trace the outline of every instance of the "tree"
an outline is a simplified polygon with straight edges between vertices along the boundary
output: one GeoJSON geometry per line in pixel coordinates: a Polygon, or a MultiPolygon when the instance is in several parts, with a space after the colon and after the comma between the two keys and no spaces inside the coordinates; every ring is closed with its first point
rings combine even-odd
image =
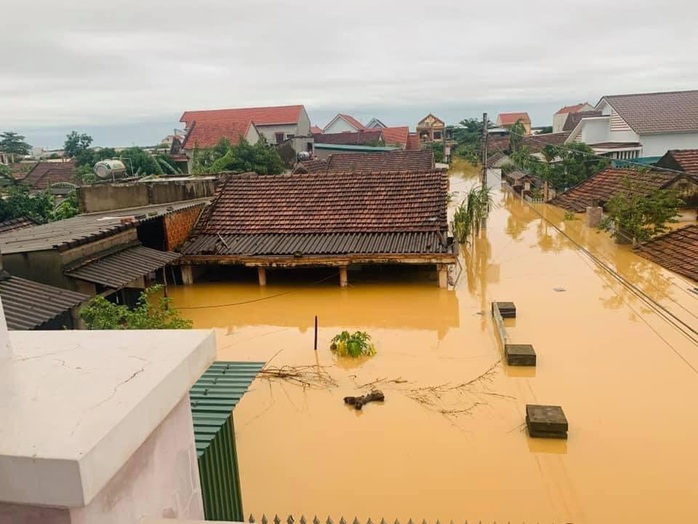
{"type": "Polygon", "coordinates": [[[15,156],[21,156],[29,154],[31,151],[31,146],[24,141],[25,137],[16,133],[11,131],[0,133],[0,153],[10,156],[10,162],[14,163],[15,156]]]}
{"type": "Polygon", "coordinates": [[[525,126],[519,118],[515,123],[509,130],[510,138],[510,148],[513,153],[517,152],[521,146],[523,137],[526,133],[525,126]]]}
{"type": "Polygon", "coordinates": [[[632,180],[626,177],[622,180],[623,189],[608,200],[605,206],[607,213],[599,226],[601,230],[612,232],[620,243],[634,243],[646,241],[657,235],[665,232],[669,229],[665,224],[677,222],[679,214],[679,207],[684,203],[677,195],[677,191],[666,189],[649,190],[642,182],[632,180]]]}
{"type": "Polygon", "coordinates": [[[444,154],[444,144],[440,142],[431,142],[430,147],[434,155],[434,161],[438,163],[443,163],[445,159],[444,154]]]}
{"type": "Polygon", "coordinates": [[[243,137],[234,147],[226,138],[221,138],[213,148],[201,151],[195,149],[194,156],[194,165],[193,170],[194,174],[215,173],[224,171],[243,172],[255,172],[259,174],[281,174],[284,169],[284,164],[276,149],[268,144],[265,139],[261,137],[253,146],[243,137]]]}
{"type": "Polygon", "coordinates": [[[118,158],[123,162],[126,167],[129,176],[138,177],[152,175],[177,174],[182,174],[178,168],[172,166],[167,160],[164,155],[158,154],[153,155],[139,147],[131,147],[122,151],[118,158]]]}
{"type": "Polygon", "coordinates": [[[80,312],[80,316],[86,324],[88,329],[96,330],[149,329],[189,329],[193,326],[190,320],[181,318],[177,310],[170,305],[170,299],[163,296],[155,298],[163,286],[157,285],[148,288],[141,293],[136,307],[131,309],[124,305],[117,305],[98,295],[84,306],[80,312]]]}
{"type": "Polygon", "coordinates": [[[54,197],[47,191],[35,194],[31,194],[28,188],[22,185],[11,186],[5,197],[0,199],[0,221],[4,221],[18,218],[27,217],[32,219],[39,223],[47,223],[53,219],[54,203],[54,197]]]}
{"type": "Polygon", "coordinates": [[[84,151],[88,149],[93,141],[92,137],[84,133],[80,134],[76,131],[72,130],[66,137],[64,144],[64,151],[67,156],[71,158],[77,157],[79,155],[84,151]]]}
{"type": "Polygon", "coordinates": [[[55,206],[51,216],[51,221],[56,221],[70,218],[79,214],[79,204],[77,196],[77,191],[73,189],[65,199],[55,206]]]}

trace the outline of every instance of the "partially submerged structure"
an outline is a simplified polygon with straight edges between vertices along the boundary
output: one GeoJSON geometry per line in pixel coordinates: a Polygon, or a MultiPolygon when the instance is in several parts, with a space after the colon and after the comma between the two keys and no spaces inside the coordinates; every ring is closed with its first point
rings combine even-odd
{"type": "Polygon", "coordinates": [[[627,190],[638,191],[647,194],[659,189],[673,189],[679,192],[679,196],[685,201],[691,201],[698,190],[698,179],[687,174],[662,171],[641,171],[632,169],[606,168],[583,182],[552,199],[549,203],[576,213],[584,213],[588,207],[603,206],[615,195],[627,190]]]}
{"type": "Polygon", "coordinates": [[[634,248],[638,254],[672,271],[690,279],[698,283],[698,225],[694,224],[677,229],[655,238],[634,248]]]}
{"type": "Polygon", "coordinates": [[[444,172],[349,173],[324,173],[262,176],[255,174],[232,175],[220,184],[213,202],[203,217],[193,237],[181,247],[184,283],[193,283],[193,265],[238,265],[258,268],[259,285],[266,285],[267,268],[334,267],[339,269],[340,285],[347,286],[347,270],[349,266],[406,264],[437,266],[440,287],[448,287],[448,265],[457,262],[453,242],[448,236],[447,211],[448,177],[444,172]]]}

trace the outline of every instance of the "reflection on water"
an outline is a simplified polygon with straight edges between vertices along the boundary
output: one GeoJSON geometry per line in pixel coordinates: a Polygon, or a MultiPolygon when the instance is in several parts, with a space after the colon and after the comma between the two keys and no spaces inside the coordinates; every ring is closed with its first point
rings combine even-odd
{"type": "MultiPolygon", "coordinates": [[[[698,414],[685,408],[685,399],[698,397],[698,377],[686,363],[698,367],[696,346],[641,304],[630,310],[636,295],[616,283],[542,216],[670,309],[695,320],[697,301],[680,287],[683,281],[584,227],[582,220],[564,221],[562,212],[544,205],[530,206],[511,196],[495,195],[497,205],[484,232],[462,258],[462,272],[453,290],[438,289],[433,269],[392,278],[363,272],[349,273],[350,288],[340,289],[335,278],[318,283],[326,274],[270,274],[268,288],[259,288],[252,277],[170,289],[174,304],[199,327],[216,327],[220,360],[271,360],[270,365],[302,365],[330,373],[339,386],[331,389],[305,389],[281,382],[257,380],[234,411],[246,513],[349,516],[396,519],[587,522],[689,522],[698,518],[692,499],[698,495],[698,457],[693,450],[698,439],[698,414]],[[517,320],[506,325],[513,342],[533,344],[539,357],[537,369],[504,369],[488,310],[491,300],[513,300],[517,306],[517,320]],[[522,428],[526,403],[562,404],[571,425],[567,442],[530,439],[522,428]],[[377,356],[356,362],[339,361],[329,350],[330,338],[343,329],[369,331],[378,347],[377,356]],[[386,401],[358,411],[345,407],[342,397],[364,391],[373,383],[385,393],[386,401]],[[320,316],[319,351],[313,351],[313,316],[320,316]]],[[[462,189],[472,182],[454,175],[451,188],[462,189]]]]}

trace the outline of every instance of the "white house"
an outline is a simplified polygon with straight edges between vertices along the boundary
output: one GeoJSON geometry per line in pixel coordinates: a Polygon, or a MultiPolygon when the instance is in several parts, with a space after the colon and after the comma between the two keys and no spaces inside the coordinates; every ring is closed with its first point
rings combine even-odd
{"type": "Polygon", "coordinates": [[[363,124],[353,117],[347,114],[337,114],[324,128],[324,134],[330,134],[344,132],[354,132],[363,131],[367,129],[363,124]]]}
{"type": "Polygon", "coordinates": [[[616,159],[629,159],[641,157],[660,157],[672,149],[691,149],[698,148],[698,90],[689,91],[603,96],[594,109],[600,111],[600,115],[582,118],[567,138],[566,143],[582,142],[591,146],[596,153],[616,159]]]}
{"type": "Polygon", "coordinates": [[[552,132],[555,133],[562,132],[566,121],[569,115],[575,113],[593,110],[594,108],[587,102],[577,104],[575,105],[562,107],[561,109],[556,112],[553,118],[552,132]]]}

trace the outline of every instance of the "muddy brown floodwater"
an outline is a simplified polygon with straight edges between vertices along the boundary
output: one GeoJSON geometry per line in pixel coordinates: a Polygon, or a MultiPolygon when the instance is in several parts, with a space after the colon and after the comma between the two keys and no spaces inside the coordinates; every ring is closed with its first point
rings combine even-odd
{"type": "MultiPolygon", "coordinates": [[[[219,360],[271,360],[270,365],[310,365],[329,372],[339,386],[329,389],[305,389],[282,382],[257,379],[234,411],[245,513],[266,514],[399,519],[455,521],[633,523],[698,521],[698,411],[692,406],[698,395],[698,296],[689,290],[694,285],[610,242],[605,234],[586,229],[582,220],[565,221],[563,211],[541,204],[531,206],[507,194],[497,193],[486,236],[476,241],[471,256],[464,256],[455,289],[438,289],[434,273],[380,279],[350,271],[348,289],[339,289],[336,278],[316,283],[328,273],[269,275],[269,287],[259,288],[253,279],[204,283],[170,289],[174,304],[199,328],[216,328],[219,360]],[[491,300],[511,300],[517,304],[518,318],[506,321],[512,343],[532,343],[539,355],[536,370],[510,369],[499,363],[501,356],[488,311],[491,300]],[[530,439],[522,426],[525,403],[561,404],[571,424],[567,442],[530,439]],[[376,357],[356,362],[339,361],[329,350],[330,338],[343,329],[368,331],[379,349],[376,357]],[[365,391],[360,386],[380,379],[386,402],[369,404],[360,413],[343,405],[342,397],[365,391]],[[319,350],[313,351],[313,315],[319,315],[319,350]]],[[[453,174],[450,189],[462,191],[472,182],[453,174]]]]}

